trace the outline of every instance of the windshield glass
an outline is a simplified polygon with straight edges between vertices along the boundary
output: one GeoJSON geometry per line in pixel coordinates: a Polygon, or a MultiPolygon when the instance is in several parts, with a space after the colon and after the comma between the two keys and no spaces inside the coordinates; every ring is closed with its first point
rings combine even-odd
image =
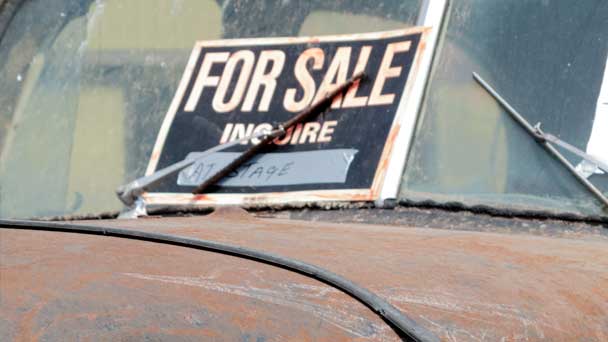
{"type": "MultiPolygon", "coordinates": [[[[608,134],[608,115],[605,108],[607,100],[598,100],[601,87],[608,90],[605,72],[608,47],[608,1],[592,0],[573,3],[567,0],[502,1],[462,0],[454,1],[446,19],[447,25],[429,84],[413,145],[402,181],[400,198],[404,201],[433,201],[439,203],[460,203],[523,210],[546,210],[587,215],[606,215],[606,209],[569,172],[526,133],[485,90],[471,79],[472,72],[478,73],[532,124],[542,122],[542,129],[577,147],[606,160],[608,151],[605,138],[608,134]]],[[[608,175],[594,174],[589,179],[604,193],[608,193],[608,175]]],[[[582,158],[563,152],[572,164],[578,165],[582,158]]]]}
{"type": "MultiPolygon", "coordinates": [[[[162,123],[180,82],[195,42],[216,39],[305,36],[372,32],[413,27],[422,22],[427,2],[422,0],[345,1],[241,0],[0,0],[0,217],[41,217],[114,211],[122,208],[114,189],[145,174],[162,123]]],[[[452,0],[446,12],[434,60],[399,189],[399,203],[431,203],[489,207],[498,210],[538,211],[580,215],[607,216],[607,210],[559,163],[507,115],[502,107],[471,78],[474,71],[482,76],[533,125],[541,121],[543,130],[607,162],[608,86],[607,57],[608,1],[594,0],[574,3],[568,0],[494,1],[452,0]]],[[[603,192],[608,194],[608,175],[591,171],[589,179],[603,192]]],[[[570,163],[582,169],[581,158],[564,151],[570,163]]]]}
{"type": "Polygon", "coordinates": [[[122,205],[114,193],[116,187],[144,174],[160,126],[196,41],[228,38],[302,36],[381,31],[415,26],[423,6],[421,0],[350,1],[138,0],[53,0],[10,1],[2,10],[18,8],[8,26],[0,28],[0,217],[33,217],[100,212],[120,209],[122,205]]]}

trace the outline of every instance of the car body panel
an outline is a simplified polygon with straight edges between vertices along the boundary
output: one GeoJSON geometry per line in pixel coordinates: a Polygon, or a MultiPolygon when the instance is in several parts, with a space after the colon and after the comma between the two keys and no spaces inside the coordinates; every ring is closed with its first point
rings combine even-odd
{"type": "MultiPolygon", "coordinates": [[[[140,241],[62,233],[1,230],[0,235],[1,328],[16,340],[45,339],[148,339],[268,341],[295,340],[309,341],[368,340],[390,341],[400,339],[380,318],[362,304],[345,294],[316,280],[268,265],[220,254],[140,241]]],[[[160,232],[238,245],[293,258],[325,268],[349,279],[384,298],[444,340],[512,341],[517,340],[581,340],[600,341],[608,339],[608,239],[602,236],[553,237],[349,223],[334,223],[258,218],[240,210],[219,210],[210,215],[190,217],[151,217],[146,219],[86,221],[95,225],[160,232]]]]}

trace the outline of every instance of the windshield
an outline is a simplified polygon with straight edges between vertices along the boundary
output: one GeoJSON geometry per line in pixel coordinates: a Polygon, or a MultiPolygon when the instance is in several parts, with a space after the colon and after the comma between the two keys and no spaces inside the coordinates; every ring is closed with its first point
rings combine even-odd
{"type": "MultiPolygon", "coordinates": [[[[238,38],[304,36],[373,32],[418,26],[427,3],[422,0],[347,1],[147,0],[42,0],[0,1],[0,9],[8,19],[0,20],[0,217],[35,217],[106,212],[123,208],[114,191],[119,186],[144,175],[161,126],[196,41],[238,38]]],[[[592,130],[598,130],[597,105],[606,62],[608,22],[608,2],[593,0],[574,5],[568,0],[513,2],[492,2],[481,0],[455,0],[448,9],[400,188],[400,202],[460,203],[510,209],[540,210],[587,215],[606,215],[602,207],[568,172],[510,120],[499,105],[471,79],[471,72],[477,72],[488,80],[532,123],[543,122],[543,129],[586,151],[592,130]]],[[[590,179],[604,192],[608,191],[607,175],[595,174],[590,179]]],[[[575,166],[581,162],[574,155],[566,155],[575,166]]]]}
{"type": "MultiPolygon", "coordinates": [[[[492,84],[495,89],[533,125],[540,121],[544,130],[583,150],[608,159],[608,145],[594,147],[599,141],[590,137],[593,129],[605,137],[608,133],[608,123],[599,94],[605,75],[608,46],[608,1],[594,0],[574,3],[566,0],[540,1],[505,1],[463,0],[454,2],[446,20],[449,22],[430,82],[415,139],[401,187],[401,199],[415,201],[431,200],[443,203],[452,202],[529,210],[537,209],[600,215],[606,215],[603,207],[573,176],[526,133],[483,88],[471,80],[471,72],[476,72],[492,84]]],[[[604,192],[608,192],[608,176],[594,173],[589,179],[604,192]]],[[[563,153],[576,166],[582,159],[573,154],[563,153]]]]}
{"type": "Polygon", "coordinates": [[[196,41],[229,38],[299,36],[379,31],[414,26],[421,8],[421,1],[383,1],[372,4],[366,1],[299,1],[123,0],[62,0],[58,1],[24,0],[4,33],[0,46],[0,215],[6,217],[48,216],[118,210],[122,205],[113,191],[117,187],[144,174],[160,126],[196,41]]]}

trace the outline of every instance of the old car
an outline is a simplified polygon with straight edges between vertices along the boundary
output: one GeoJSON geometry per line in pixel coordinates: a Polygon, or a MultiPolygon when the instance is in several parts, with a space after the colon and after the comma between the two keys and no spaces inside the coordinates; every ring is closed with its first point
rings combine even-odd
{"type": "Polygon", "coordinates": [[[308,0],[0,0],[0,336],[4,341],[127,340],[296,341],[608,341],[608,3],[604,0],[571,1],[565,0],[496,1],[480,0],[308,0]]]}

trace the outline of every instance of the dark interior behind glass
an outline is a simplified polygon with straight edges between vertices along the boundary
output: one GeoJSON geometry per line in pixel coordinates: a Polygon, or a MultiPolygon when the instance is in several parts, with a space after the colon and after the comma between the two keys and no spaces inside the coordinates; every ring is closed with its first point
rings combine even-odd
{"type": "MultiPolygon", "coordinates": [[[[601,0],[574,2],[566,0],[502,1],[462,0],[453,2],[447,21],[447,27],[432,74],[417,131],[402,183],[401,199],[418,201],[457,202],[469,205],[487,205],[505,208],[550,210],[602,215],[602,207],[584,187],[507,115],[494,99],[472,80],[471,73],[476,71],[533,124],[541,121],[543,130],[552,133],[584,151],[590,135],[608,50],[608,2],[601,0]]],[[[589,179],[604,191],[608,193],[608,175],[594,175],[589,179]]],[[[565,152],[570,162],[577,166],[581,159],[565,152]]]]}

